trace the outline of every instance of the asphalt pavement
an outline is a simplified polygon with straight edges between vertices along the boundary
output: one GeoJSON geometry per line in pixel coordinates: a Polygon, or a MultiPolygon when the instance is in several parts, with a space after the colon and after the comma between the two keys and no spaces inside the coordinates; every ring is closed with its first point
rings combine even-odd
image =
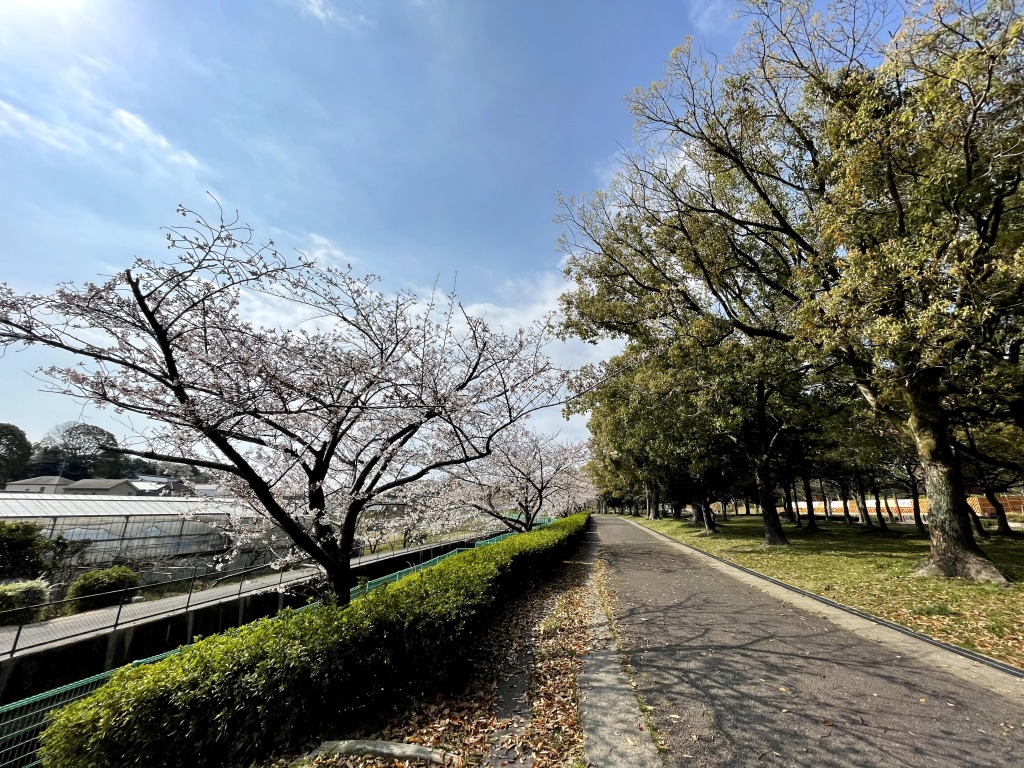
{"type": "Polygon", "coordinates": [[[595,556],[606,563],[605,577],[621,655],[603,653],[599,639],[581,678],[583,721],[591,764],[600,768],[627,766],[760,766],[862,768],[880,766],[947,768],[1024,766],[1024,680],[810,599],[713,560],[623,518],[596,515],[595,556]],[[637,697],[646,707],[662,752],[609,756],[608,749],[651,737],[638,708],[637,697]],[[603,747],[604,759],[592,757],[603,747]]]}

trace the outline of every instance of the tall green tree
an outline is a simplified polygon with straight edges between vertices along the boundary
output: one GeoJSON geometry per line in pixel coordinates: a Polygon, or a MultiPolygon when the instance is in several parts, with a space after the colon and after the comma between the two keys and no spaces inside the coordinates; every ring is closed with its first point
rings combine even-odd
{"type": "Polygon", "coordinates": [[[13,424],[7,423],[0,423],[0,485],[19,479],[23,476],[32,452],[32,446],[25,433],[22,429],[13,424]]]}
{"type": "Polygon", "coordinates": [[[567,201],[564,219],[568,274],[578,286],[564,298],[568,329],[585,337],[617,333],[649,343],[711,318],[753,338],[774,339],[838,379],[854,385],[878,415],[897,425],[916,447],[930,503],[931,557],[917,571],[924,575],[952,575],[1004,583],[1005,579],[976,544],[959,497],[951,438],[952,420],[965,393],[982,392],[1011,413],[1023,382],[1019,358],[1023,312],[1019,287],[1024,279],[1020,193],[1024,118],[1020,8],[1011,1],[976,6],[946,2],[919,7],[902,20],[898,3],[857,0],[835,4],[824,12],[808,1],[754,0],[746,5],[749,28],[734,57],[719,64],[685,44],[673,52],[664,79],[630,98],[641,148],[627,157],[612,188],[586,201],[567,201]]]}

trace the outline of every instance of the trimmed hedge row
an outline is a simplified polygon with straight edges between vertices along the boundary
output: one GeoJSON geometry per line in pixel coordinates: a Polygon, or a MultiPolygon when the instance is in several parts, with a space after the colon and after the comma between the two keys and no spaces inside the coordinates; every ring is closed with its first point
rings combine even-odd
{"type": "Polygon", "coordinates": [[[0,612],[13,611],[0,615],[0,625],[13,625],[32,622],[38,618],[39,609],[32,607],[47,603],[49,596],[49,587],[45,582],[36,580],[11,583],[0,585],[0,612]],[[15,609],[24,609],[15,612],[15,609]]]}
{"type": "Polygon", "coordinates": [[[437,687],[439,681],[465,673],[465,657],[501,605],[578,541],[587,519],[581,513],[541,529],[457,555],[372,593],[344,608],[320,607],[297,612],[289,611],[198,642],[161,662],[120,670],[95,693],[58,711],[41,737],[43,766],[50,768],[110,768],[136,764],[156,768],[187,768],[242,766],[373,721],[380,714],[437,687]]]}

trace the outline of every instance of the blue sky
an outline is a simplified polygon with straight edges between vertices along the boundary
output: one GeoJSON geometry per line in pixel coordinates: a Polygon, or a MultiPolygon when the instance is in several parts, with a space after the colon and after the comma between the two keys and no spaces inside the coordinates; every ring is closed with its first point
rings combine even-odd
{"type": "MultiPolygon", "coordinates": [[[[80,280],[122,268],[135,256],[158,254],[164,247],[160,226],[173,223],[176,204],[208,211],[207,191],[280,246],[352,261],[357,271],[380,274],[389,288],[456,284],[460,300],[510,324],[551,309],[561,288],[556,194],[582,195],[606,184],[619,148],[630,145],[632,120],[622,100],[633,87],[658,79],[668,54],[688,35],[719,52],[733,49],[740,27],[730,2],[561,0],[164,0],[4,0],[0,5],[0,279],[18,289],[42,291],[63,280],[80,280]]],[[[42,393],[28,372],[52,359],[32,350],[0,358],[0,420],[20,424],[34,441],[55,423],[79,418],[80,404],[42,393]]],[[[84,419],[123,434],[112,415],[85,411],[84,419]]],[[[555,352],[571,363],[595,353],[576,346],[555,352]]]]}

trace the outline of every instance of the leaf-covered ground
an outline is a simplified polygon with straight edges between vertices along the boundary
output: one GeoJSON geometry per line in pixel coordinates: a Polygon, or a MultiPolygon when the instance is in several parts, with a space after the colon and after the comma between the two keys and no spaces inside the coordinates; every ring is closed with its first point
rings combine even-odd
{"type": "MultiPolygon", "coordinates": [[[[464,692],[437,696],[436,700],[418,705],[377,732],[351,736],[416,744],[459,755],[464,765],[485,768],[570,768],[583,765],[582,730],[580,723],[577,679],[587,646],[589,613],[585,565],[571,562],[559,576],[514,605],[479,650],[476,661],[477,673],[464,692]]],[[[410,768],[429,765],[424,762],[373,758],[319,757],[308,764],[317,768],[410,768]]],[[[275,763],[273,768],[287,766],[288,760],[275,763]]]]}
{"type": "Polygon", "coordinates": [[[810,535],[786,525],[791,547],[763,547],[763,526],[759,517],[730,516],[717,535],[707,536],[685,520],[667,519],[639,522],[697,548],[785,582],[939,639],[1024,668],[1024,541],[996,538],[981,543],[982,547],[1016,584],[1008,588],[968,582],[962,579],[920,578],[909,575],[914,566],[928,555],[929,541],[903,527],[886,534],[836,522],[825,524],[820,534],[810,535]]]}

